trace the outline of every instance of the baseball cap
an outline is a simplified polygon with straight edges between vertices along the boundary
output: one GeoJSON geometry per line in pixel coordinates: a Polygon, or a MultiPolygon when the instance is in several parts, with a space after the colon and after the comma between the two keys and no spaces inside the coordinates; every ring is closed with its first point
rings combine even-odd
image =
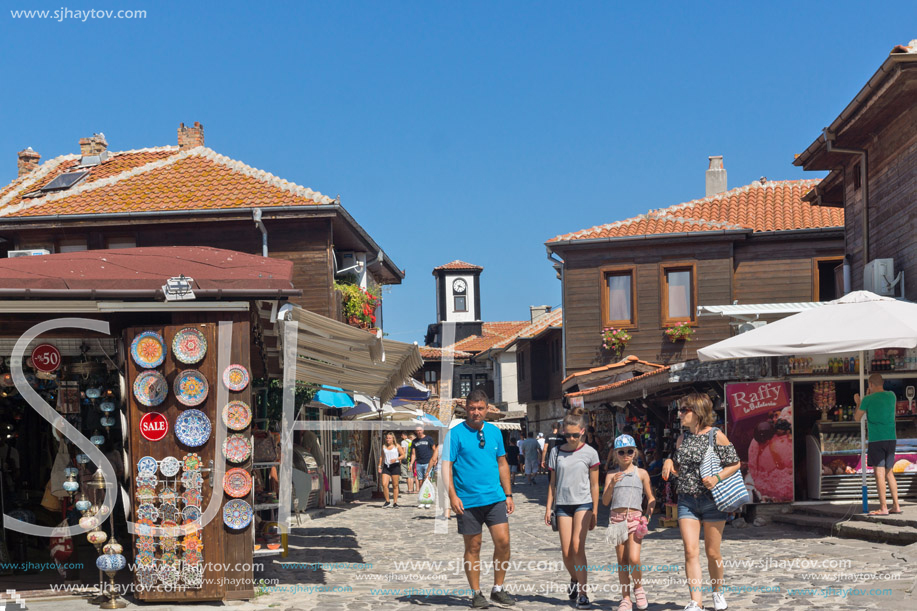
{"type": "Polygon", "coordinates": [[[544,434],[543,432],[539,432],[537,435],[538,438],[544,438],[544,434]]]}
{"type": "Polygon", "coordinates": [[[615,439],[614,446],[615,449],[626,448],[632,447],[636,448],[635,439],[631,436],[626,434],[622,434],[615,439]]]}

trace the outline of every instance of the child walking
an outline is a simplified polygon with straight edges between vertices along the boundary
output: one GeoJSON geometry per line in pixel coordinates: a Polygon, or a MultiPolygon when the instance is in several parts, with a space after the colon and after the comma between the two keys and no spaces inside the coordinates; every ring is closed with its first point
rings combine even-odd
{"type": "Polygon", "coordinates": [[[642,585],[642,578],[640,554],[642,541],[648,529],[648,521],[641,511],[644,495],[647,500],[647,515],[652,516],[656,502],[647,471],[635,465],[636,443],[630,435],[625,434],[615,438],[614,449],[617,468],[607,474],[602,499],[603,504],[612,508],[605,540],[615,546],[618,566],[618,575],[622,590],[622,598],[617,611],[631,611],[632,607],[630,596],[632,589],[637,609],[644,610],[648,607],[646,593],[642,585]]]}

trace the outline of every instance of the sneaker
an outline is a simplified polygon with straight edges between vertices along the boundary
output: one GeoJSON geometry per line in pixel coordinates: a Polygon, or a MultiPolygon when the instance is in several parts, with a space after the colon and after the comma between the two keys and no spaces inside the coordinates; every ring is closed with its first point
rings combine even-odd
{"type": "Polygon", "coordinates": [[[382,505],[382,508],[389,508],[391,507],[391,503],[387,501],[382,505]]]}
{"type": "Polygon", "coordinates": [[[482,592],[478,591],[474,593],[471,606],[473,608],[488,608],[489,604],[482,592]]]}
{"type": "Polygon", "coordinates": [[[568,596],[571,601],[575,601],[577,599],[578,591],[577,589],[578,583],[575,579],[571,579],[570,583],[568,587],[568,596]]]}
{"type": "Polygon", "coordinates": [[[633,590],[634,597],[636,602],[636,608],[641,611],[645,611],[648,607],[648,603],[645,590],[642,586],[633,590]]]}
{"type": "Polygon", "coordinates": [[[704,611],[704,607],[698,605],[695,601],[692,600],[684,607],[683,611],[704,611]]]}
{"type": "Polygon", "coordinates": [[[490,596],[490,600],[502,606],[511,606],[515,604],[515,600],[504,590],[502,589],[499,591],[492,591],[490,596]]]}
{"type": "Polygon", "coordinates": [[[400,506],[396,503],[395,502],[392,506],[392,508],[400,508],[400,506]]]}
{"type": "Polygon", "coordinates": [[[724,596],[720,592],[717,591],[713,592],[714,609],[717,611],[723,611],[728,608],[727,603],[724,596]]]}
{"type": "Polygon", "coordinates": [[[632,605],[630,598],[628,597],[623,598],[619,604],[617,611],[631,611],[632,605]]]}
{"type": "Polygon", "coordinates": [[[589,598],[585,593],[581,593],[578,598],[576,602],[576,609],[587,609],[591,608],[591,604],[589,598]]]}

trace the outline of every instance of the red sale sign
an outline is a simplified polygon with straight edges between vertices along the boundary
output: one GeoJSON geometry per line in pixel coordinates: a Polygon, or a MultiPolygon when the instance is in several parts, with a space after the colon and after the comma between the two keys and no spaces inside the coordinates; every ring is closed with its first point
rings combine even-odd
{"type": "Polygon", "coordinates": [[[52,372],[57,370],[61,365],[61,355],[58,349],[54,346],[50,344],[40,344],[33,349],[31,356],[33,366],[40,371],[45,372],[52,372]]]}
{"type": "Polygon", "coordinates": [[[158,441],[164,438],[168,431],[169,427],[168,420],[161,414],[157,412],[150,412],[145,414],[140,420],[139,426],[141,434],[144,438],[150,441],[158,441]]]}

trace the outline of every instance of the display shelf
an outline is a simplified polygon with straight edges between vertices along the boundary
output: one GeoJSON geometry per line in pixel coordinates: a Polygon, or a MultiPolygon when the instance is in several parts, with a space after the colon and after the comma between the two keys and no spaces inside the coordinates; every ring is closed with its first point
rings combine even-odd
{"type": "MultiPolygon", "coordinates": [[[[787,374],[787,379],[794,382],[838,381],[854,381],[859,380],[859,374],[818,374],[807,373],[803,374],[787,374]]],[[[891,371],[864,372],[864,375],[867,379],[871,373],[880,373],[886,379],[896,379],[917,377],[917,371],[911,370],[893,370],[891,371]]]]}

